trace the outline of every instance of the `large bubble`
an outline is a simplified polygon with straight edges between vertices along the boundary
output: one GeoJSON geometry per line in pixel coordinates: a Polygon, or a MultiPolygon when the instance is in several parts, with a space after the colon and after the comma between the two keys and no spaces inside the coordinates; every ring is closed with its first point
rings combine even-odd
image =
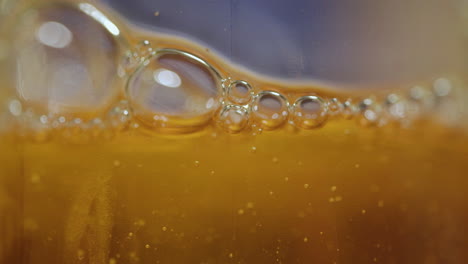
{"type": "Polygon", "coordinates": [[[135,116],[144,123],[154,128],[163,128],[179,130],[183,130],[201,126],[209,121],[219,106],[222,93],[221,83],[218,73],[198,58],[180,51],[167,49],[161,50],[156,54],[133,74],[128,83],[127,91],[135,116]]]}

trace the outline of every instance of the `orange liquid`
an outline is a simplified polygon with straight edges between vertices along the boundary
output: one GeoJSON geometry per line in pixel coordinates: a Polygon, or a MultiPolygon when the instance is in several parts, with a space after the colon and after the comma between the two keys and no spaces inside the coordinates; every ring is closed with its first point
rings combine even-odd
{"type": "Polygon", "coordinates": [[[200,135],[167,137],[159,135],[146,136],[134,131],[123,132],[110,142],[71,146],[55,140],[47,143],[24,143],[20,168],[10,169],[6,175],[13,184],[9,185],[11,196],[22,200],[23,218],[9,223],[3,232],[17,228],[18,232],[3,237],[3,248],[19,244],[22,262],[18,260],[18,255],[6,256],[2,263],[288,263],[445,263],[462,263],[466,256],[467,239],[463,229],[468,217],[465,203],[467,140],[465,136],[433,133],[424,135],[420,131],[370,130],[356,127],[353,122],[343,121],[309,133],[266,132],[258,136],[219,134],[215,136],[209,131],[200,135]]]}

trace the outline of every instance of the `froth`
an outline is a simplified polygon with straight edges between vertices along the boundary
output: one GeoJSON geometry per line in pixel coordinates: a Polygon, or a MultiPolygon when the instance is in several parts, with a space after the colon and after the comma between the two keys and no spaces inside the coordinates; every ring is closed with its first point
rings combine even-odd
{"type": "MultiPolygon", "coordinates": [[[[369,92],[341,93],[312,85],[308,87],[289,87],[283,84],[273,84],[269,81],[241,74],[226,63],[208,52],[203,54],[197,45],[184,43],[183,51],[175,39],[172,45],[168,39],[139,40],[135,46],[120,55],[121,59],[104,57],[98,53],[90,63],[79,63],[80,53],[71,48],[80,39],[80,31],[68,26],[67,21],[50,20],[62,9],[55,7],[45,11],[39,27],[35,33],[21,38],[25,48],[21,51],[28,51],[28,41],[38,41],[55,51],[22,53],[18,56],[22,66],[41,68],[35,64],[43,54],[49,63],[44,64],[44,72],[55,72],[56,78],[45,75],[40,76],[42,90],[33,93],[25,84],[33,74],[25,71],[18,79],[18,97],[10,100],[8,110],[11,117],[21,121],[26,130],[42,135],[57,129],[69,138],[85,134],[94,137],[126,129],[130,125],[167,133],[186,133],[201,130],[207,126],[216,126],[229,133],[240,133],[257,128],[273,131],[290,125],[303,130],[317,129],[339,119],[354,119],[361,125],[369,127],[379,127],[391,124],[407,127],[417,121],[436,117],[455,125],[460,119],[460,100],[456,98],[457,91],[463,90],[460,82],[455,79],[439,78],[431,82],[387,92],[369,92]],[[109,68],[111,72],[117,72],[120,78],[128,81],[125,90],[117,100],[118,89],[109,85],[114,81],[108,74],[104,76],[93,72],[98,68],[109,68]],[[97,83],[100,89],[92,89],[93,100],[84,100],[90,87],[97,83]],[[63,64],[63,60],[71,58],[79,61],[63,64]],[[88,104],[101,111],[89,111],[88,104]],[[71,96],[70,89],[81,96],[71,96]],[[20,60],[27,57],[33,64],[20,60]],[[65,106],[72,106],[73,111],[69,111],[65,106]],[[67,65],[75,65],[71,70],[67,65]],[[119,65],[110,62],[119,61],[119,65]],[[84,73],[87,78],[80,78],[84,73]]],[[[92,23],[94,32],[99,32],[110,45],[113,54],[119,49],[108,31],[100,23],[92,23]]],[[[83,45],[82,53],[91,56],[100,50],[90,51],[88,46],[83,45]]],[[[68,6],[65,11],[75,14],[76,10],[68,6]]],[[[88,18],[82,13],[76,13],[78,17],[88,18]]]]}

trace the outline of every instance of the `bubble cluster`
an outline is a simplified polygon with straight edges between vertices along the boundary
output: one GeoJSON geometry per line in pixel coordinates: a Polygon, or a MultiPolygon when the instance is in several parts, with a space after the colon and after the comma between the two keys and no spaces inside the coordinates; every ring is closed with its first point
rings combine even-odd
{"type": "Polygon", "coordinates": [[[445,122],[456,123],[460,111],[455,100],[459,84],[448,78],[439,78],[430,83],[389,92],[364,95],[357,93],[353,96],[332,96],[315,91],[306,92],[252,85],[246,80],[236,80],[229,76],[224,76],[210,64],[199,57],[185,51],[154,46],[149,40],[141,40],[122,55],[116,37],[120,33],[113,23],[102,23],[106,17],[97,18],[100,12],[91,5],[52,5],[38,9],[35,16],[28,18],[28,13],[19,18],[16,57],[17,97],[8,101],[0,119],[0,123],[12,123],[5,121],[13,118],[24,126],[26,133],[32,134],[39,140],[45,140],[52,131],[59,131],[64,137],[75,138],[84,137],[88,138],[111,137],[115,132],[128,128],[130,123],[135,127],[143,126],[152,130],[176,132],[194,132],[212,123],[228,133],[235,134],[253,130],[257,136],[261,131],[295,127],[300,130],[315,130],[337,120],[353,120],[365,127],[380,127],[391,124],[407,127],[416,121],[435,116],[445,122]],[[119,90],[115,75],[126,81],[125,89],[119,90]],[[79,19],[83,24],[70,23],[79,19]]]}
{"type": "MultiPolygon", "coordinates": [[[[37,112],[32,108],[27,108],[18,115],[15,116],[17,121],[22,127],[22,135],[34,141],[39,142],[47,141],[53,135],[66,139],[68,141],[73,141],[77,143],[85,143],[92,139],[110,139],[115,133],[124,129],[128,126],[132,118],[129,106],[127,101],[123,100],[110,107],[110,109],[99,117],[94,117],[82,118],[71,115],[63,115],[52,113],[43,113],[37,112]]],[[[9,113],[13,116],[13,113],[9,113]]]]}

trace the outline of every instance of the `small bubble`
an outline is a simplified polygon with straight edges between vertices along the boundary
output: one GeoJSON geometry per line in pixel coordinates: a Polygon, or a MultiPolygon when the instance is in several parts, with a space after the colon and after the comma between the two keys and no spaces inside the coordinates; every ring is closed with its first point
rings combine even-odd
{"type": "Polygon", "coordinates": [[[340,114],[342,114],[344,107],[342,103],[336,98],[332,98],[328,103],[328,111],[331,116],[336,116],[340,114]]]}
{"type": "Polygon", "coordinates": [[[263,128],[272,130],[279,127],[285,123],[289,114],[288,109],[288,103],[286,98],[282,95],[276,92],[270,91],[263,91],[257,95],[252,107],[252,115],[255,121],[263,128]]]}
{"type": "Polygon", "coordinates": [[[384,201],[383,200],[379,200],[378,203],[378,207],[383,207],[384,205],[384,201]]]}
{"type": "Polygon", "coordinates": [[[334,197],[330,197],[329,200],[330,204],[331,203],[335,202],[335,198],[334,197]]]}
{"type": "Polygon", "coordinates": [[[343,118],[348,119],[349,119],[353,118],[356,114],[357,110],[355,105],[353,103],[351,99],[347,99],[343,104],[343,108],[342,112],[343,118]]]}
{"type": "Polygon", "coordinates": [[[236,212],[240,215],[243,215],[244,214],[244,210],[242,209],[240,209],[236,212]]]}
{"type": "Polygon", "coordinates": [[[358,163],[357,163],[353,166],[356,168],[360,168],[360,164],[358,163]]]}
{"type": "Polygon", "coordinates": [[[307,184],[304,184],[304,188],[306,189],[309,188],[309,184],[305,183],[307,184]]]}
{"type": "Polygon", "coordinates": [[[212,169],[210,172],[210,175],[214,175],[215,173],[214,169],[213,171],[212,169]]]}
{"type": "Polygon", "coordinates": [[[333,192],[335,192],[337,189],[337,187],[335,186],[333,186],[329,189],[333,192]]]}
{"type": "Polygon", "coordinates": [[[113,163],[114,167],[119,167],[121,164],[122,163],[118,160],[114,160],[113,163]]]}
{"type": "Polygon", "coordinates": [[[363,215],[366,214],[366,210],[364,209],[362,209],[361,212],[363,215]]]}
{"type": "Polygon", "coordinates": [[[249,103],[252,99],[253,98],[252,87],[247,82],[240,80],[233,82],[228,86],[227,93],[228,99],[232,102],[236,104],[244,105],[249,103]]]}
{"type": "Polygon", "coordinates": [[[335,201],[338,202],[342,201],[342,196],[335,196],[335,201]]]}
{"type": "Polygon", "coordinates": [[[109,260],[109,264],[117,264],[117,260],[113,258],[110,258],[109,260]]]}
{"type": "Polygon", "coordinates": [[[376,103],[374,99],[369,98],[365,98],[367,99],[362,100],[359,105],[359,109],[361,113],[361,118],[359,121],[360,124],[364,126],[373,125],[375,125],[379,119],[381,110],[381,106],[376,103]]]}
{"type": "Polygon", "coordinates": [[[129,73],[133,71],[138,65],[140,62],[139,54],[135,51],[127,50],[121,61],[121,65],[119,68],[119,76],[123,77],[124,75],[125,77],[126,72],[129,73]]]}
{"type": "Polygon", "coordinates": [[[46,115],[42,115],[39,119],[42,124],[47,124],[48,122],[48,117],[46,115]]]}
{"type": "Polygon", "coordinates": [[[229,258],[233,258],[234,254],[233,253],[229,253],[228,256],[229,258]]]}
{"type": "Polygon", "coordinates": [[[22,113],[22,105],[20,101],[16,100],[11,100],[9,104],[9,109],[10,113],[14,116],[20,116],[22,113]]]}
{"type": "Polygon", "coordinates": [[[107,122],[109,122],[110,126],[117,129],[122,129],[126,127],[129,123],[131,118],[129,110],[128,111],[129,107],[127,100],[123,100],[119,102],[107,113],[107,122]]]}
{"type": "Polygon", "coordinates": [[[424,87],[420,86],[415,86],[410,89],[410,98],[417,101],[422,100],[426,93],[426,89],[424,87]]]}
{"type": "Polygon", "coordinates": [[[147,243],[145,246],[146,249],[149,249],[150,247],[149,243],[148,245],[147,243]]]}
{"type": "Polygon", "coordinates": [[[452,86],[451,81],[445,78],[440,78],[436,80],[435,81],[433,85],[434,91],[437,96],[441,97],[449,95],[449,94],[452,89],[452,86]]]}
{"type": "Polygon", "coordinates": [[[293,106],[293,113],[292,118],[295,124],[299,127],[305,129],[311,129],[319,127],[324,124],[328,117],[328,105],[320,97],[314,96],[303,96],[296,100],[293,106]]]}
{"type": "Polygon", "coordinates": [[[149,40],[144,40],[137,44],[136,49],[142,59],[143,58],[147,57],[152,54],[153,49],[151,44],[149,40]]]}
{"type": "Polygon", "coordinates": [[[406,117],[407,115],[408,106],[407,106],[406,102],[401,99],[397,95],[393,94],[388,97],[395,96],[391,98],[386,97],[388,98],[387,99],[386,109],[392,119],[402,119],[406,117]]]}
{"type": "Polygon", "coordinates": [[[284,179],[287,183],[289,181],[289,177],[285,177],[284,179]]]}
{"type": "Polygon", "coordinates": [[[272,162],[276,164],[277,162],[278,164],[279,160],[277,157],[273,157],[272,160],[272,162]]]}
{"type": "Polygon", "coordinates": [[[194,160],[194,165],[195,167],[199,167],[200,165],[200,161],[196,160],[195,162],[194,160]]]}
{"type": "Polygon", "coordinates": [[[322,235],[325,233],[322,231],[320,231],[319,234],[322,235]]]}
{"type": "Polygon", "coordinates": [[[133,232],[129,232],[128,235],[128,237],[133,237],[134,233],[133,235],[133,232]]]}
{"type": "Polygon", "coordinates": [[[250,152],[252,153],[256,153],[257,149],[255,146],[253,146],[250,148],[250,152]]]}
{"type": "Polygon", "coordinates": [[[308,238],[306,236],[305,238],[304,236],[303,241],[307,243],[308,242],[308,238]]]}
{"type": "Polygon", "coordinates": [[[217,122],[224,130],[230,133],[238,133],[242,131],[247,125],[249,120],[249,115],[246,109],[240,106],[233,105],[229,105],[224,107],[219,116],[217,122]]]}
{"type": "Polygon", "coordinates": [[[254,203],[252,202],[248,202],[246,205],[247,208],[252,209],[254,207],[254,203]]]}

